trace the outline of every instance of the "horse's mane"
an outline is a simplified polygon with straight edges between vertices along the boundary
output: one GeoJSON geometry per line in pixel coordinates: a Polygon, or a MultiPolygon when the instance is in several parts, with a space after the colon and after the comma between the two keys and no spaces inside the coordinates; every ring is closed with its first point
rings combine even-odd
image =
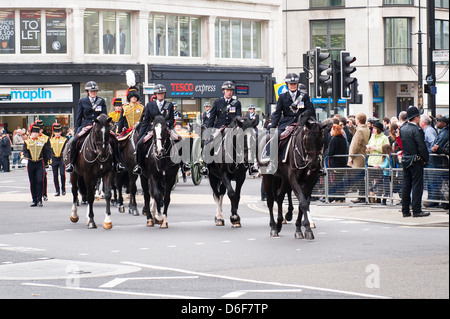
{"type": "Polygon", "coordinates": [[[165,119],[162,115],[158,115],[154,118],[153,122],[153,126],[154,128],[156,124],[160,124],[164,127],[167,127],[167,123],[165,119]]]}

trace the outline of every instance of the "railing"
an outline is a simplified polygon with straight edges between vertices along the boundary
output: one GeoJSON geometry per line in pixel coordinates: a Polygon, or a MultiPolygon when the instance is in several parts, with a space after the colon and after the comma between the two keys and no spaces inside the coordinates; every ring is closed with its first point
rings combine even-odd
{"type": "MultiPolygon", "coordinates": [[[[329,167],[329,159],[333,157],[344,157],[348,159],[349,155],[326,156],[325,160],[325,167],[326,175],[320,178],[313,191],[312,196],[318,198],[328,203],[333,202],[345,202],[346,199],[360,199],[366,203],[379,203],[389,205],[393,205],[397,202],[401,202],[401,198],[403,175],[403,169],[401,165],[401,159],[396,152],[390,155],[384,154],[368,155],[365,157],[360,154],[350,156],[354,157],[363,157],[365,162],[365,166],[360,168],[343,167],[337,168],[329,167]],[[367,161],[370,156],[380,157],[380,162],[383,162],[385,156],[389,156],[389,168],[380,168],[367,165],[367,161]]],[[[424,169],[424,185],[423,202],[438,204],[440,203],[449,204],[449,183],[448,156],[444,155],[430,154],[430,163],[424,169]]]]}

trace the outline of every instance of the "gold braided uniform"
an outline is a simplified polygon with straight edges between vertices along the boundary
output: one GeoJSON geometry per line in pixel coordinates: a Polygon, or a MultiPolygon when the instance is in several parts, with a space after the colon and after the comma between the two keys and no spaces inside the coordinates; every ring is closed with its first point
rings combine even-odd
{"type": "Polygon", "coordinates": [[[124,105],[123,106],[123,115],[126,119],[128,128],[131,128],[140,120],[144,107],[143,105],[137,102],[138,103],[131,103],[124,105]]]}
{"type": "Polygon", "coordinates": [[[60,138],[55,137],[51,137],[53,138],[50,138],[50,144],[53,151],[53,156],[58,158],[61,157],[61,154],[65,144],[67,138],[63,137],[58,137],[60,138]]]}

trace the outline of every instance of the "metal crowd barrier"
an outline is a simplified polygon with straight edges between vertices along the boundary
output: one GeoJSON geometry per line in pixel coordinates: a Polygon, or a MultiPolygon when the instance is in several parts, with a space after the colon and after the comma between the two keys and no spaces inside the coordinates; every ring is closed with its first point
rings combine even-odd
{"type": "MultiPolygon", "coordinates": [[[[329,160],[331,156],[325,158],[325,167],[326,175],[319,180],[313,190],[312,196],[321,200],[327,203],[334,202],[344,202],[348,199],[361,199],[366,203],[380,203],[388,205],[393,205],[400,202],[401,198],[403,175],[403,169],[401,165],[401,158],[396,152],[389,155],[385,154],[367,155],[365,158],[363,154],[352,155],[352,157],[358,156],[364,158],[365,163],[365,167],[359,168],[344,167],[336,168],[329,167],[329,160]],[[369,156],[380,157],[380,162],[383,162],[385,156],[389,156],[389,167],[384,169],[371,166],[367,164],[369,156]]],[[[422,202],[433,205],[444,204],[449,204],[449,173],[448,164],[449,157],[446,155],[430,154],[430,162],[424,169],[424,190],[422,202]]],[[[344,157],[348,159],[349,155],[336,155],[335,157],[344,157]]]]}

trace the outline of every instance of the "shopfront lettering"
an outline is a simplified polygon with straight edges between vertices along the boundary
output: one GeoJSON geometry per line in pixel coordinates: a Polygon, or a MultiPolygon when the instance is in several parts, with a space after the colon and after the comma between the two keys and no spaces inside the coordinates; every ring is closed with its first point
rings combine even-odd
{"type": "Polygon", "coordinates": [[[11,90],[11,96],[12,100],[28,100],[32,101],[42,99],[51,99],[52,97],[52,93],[51,91],[38,88],[37,90],[11,90]]]}

